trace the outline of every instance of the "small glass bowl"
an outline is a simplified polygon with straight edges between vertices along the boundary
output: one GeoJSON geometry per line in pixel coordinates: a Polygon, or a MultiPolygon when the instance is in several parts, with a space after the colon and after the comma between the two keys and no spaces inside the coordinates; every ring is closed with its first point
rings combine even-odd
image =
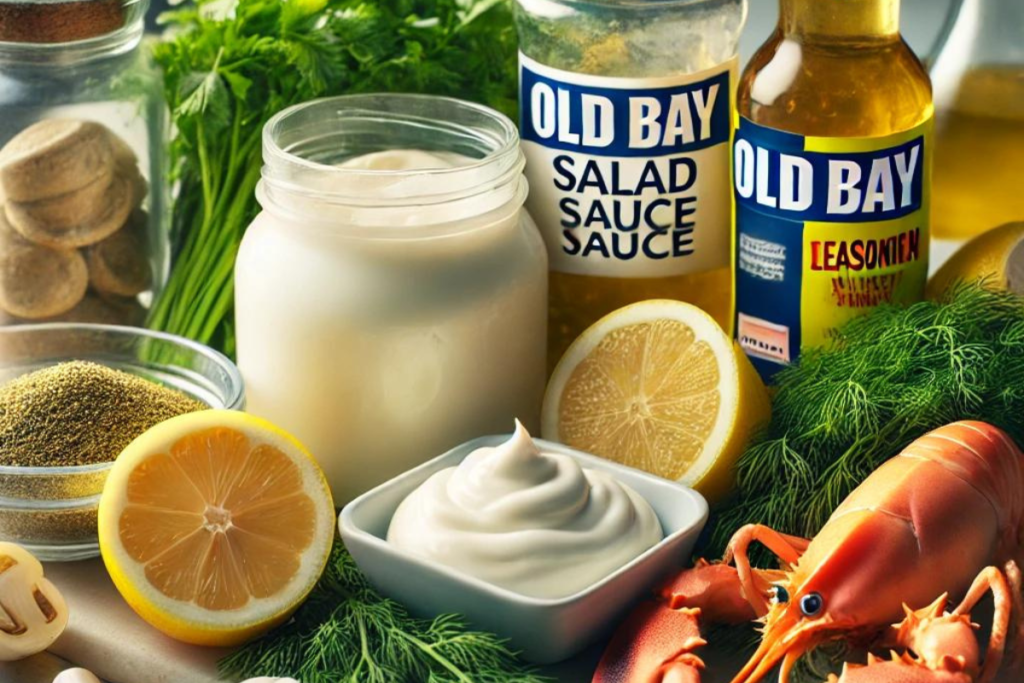
{"type": "MultiPolygon", "coordinates": [[[[225,356],[201,344],[176,336],[135,328],[90,324],[69,323],[0,327],[0,385],[17,377],[46,367],[73,360],[88,361],[130,373],[189,395],[213,408],[244,409],[244,391],[242,379],[236,366],[225,356]]],[[[0,466],[0,540],[19,543],[44,561],[66,561],[98,556],[96,521],[100,494],[118,453],[112,453],[110,462],[78,466],[32,467],[0,466]]]]}

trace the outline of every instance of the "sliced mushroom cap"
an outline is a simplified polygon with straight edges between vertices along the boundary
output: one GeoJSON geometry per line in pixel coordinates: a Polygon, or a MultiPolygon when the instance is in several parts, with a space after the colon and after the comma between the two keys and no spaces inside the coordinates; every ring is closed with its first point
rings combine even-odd
{"type": "Polygon", "coordinates": [[[33,555],[16,544],[3,542],[0,546],[0,661],[12,661],[34,655],[48,648],[63,633],[68,621],[68,609],[62,594],[44,577],[43,566],[33,555]]]}

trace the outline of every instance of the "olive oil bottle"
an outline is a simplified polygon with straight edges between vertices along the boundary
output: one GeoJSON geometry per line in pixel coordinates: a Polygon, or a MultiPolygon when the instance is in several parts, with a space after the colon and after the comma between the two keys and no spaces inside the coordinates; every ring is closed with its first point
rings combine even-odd
{"type": "Polygon", "coordinates": [[[957,0],[938,49],[931,61],[930,70],[935,89],[936,115],[936,142],[934,197],[934,237],[957,240],[971,237],[1007,222],[1024,220],[1024,50],[1024,0],[957,0]]]}
{"type": "Polygon", "coordinates": [[[749,64],[739,83],[733,163],[736,210],[734,238],[735,326],[737,340],[766,379],[796,358],[802,348],[826,344],[841,324],[885,302],[908,303],[922,298],[927,275],[931,183],[933,106],[930,82],[924,67],[899,34],[899,0],[782,0],[778,28],[749,64]]]}

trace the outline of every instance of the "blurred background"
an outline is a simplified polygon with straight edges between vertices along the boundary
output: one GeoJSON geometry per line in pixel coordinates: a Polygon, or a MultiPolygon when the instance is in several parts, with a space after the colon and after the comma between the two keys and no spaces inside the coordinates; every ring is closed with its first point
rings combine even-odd
{"type": "MultiPolygon", "coordinates": [[[[908,42],[920,56],[927,56],[930,52],[951,7],[956,0],[902,0],[902,30],[908,42]]],[[[748,26],[741,40],[741,58],[745,62],[772,31],[777,20],[778,8],[778,0],[750,0],[750,4],[748,26]]],[[[171,5],[167,0],[152,0],[150,14],[150,30],[158,30],[156,18],[171,5]]]]}

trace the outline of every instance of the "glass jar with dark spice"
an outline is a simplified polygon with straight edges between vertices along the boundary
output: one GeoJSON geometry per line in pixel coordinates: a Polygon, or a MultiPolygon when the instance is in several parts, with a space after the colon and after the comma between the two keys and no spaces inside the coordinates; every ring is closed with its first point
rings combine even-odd
{"type": "Polygon", "coordinates": [[[169,215],[165,148],[168,138],[168,118],[158,75],[142,45],[147,0],[0,0],[0,289],[0,325],[30,322],[88,322],[130,325],[143,324],[151,299],[166,277],[168,268],[167,221],[169,215]]]}
{"type": "Polygon", "coordinates": [[[0,539],[19,543],[45,561],[84,559],[98,554],[96,523],[99,498],[114,460],[127,441],[167,415],[204,407],[238,410],[245,408],[244,390],[238,369],[225,356],[189,340],[143,329],[87,324],[42,324],[0,328],[0,539]],[[102,431],[85,428],[88,423],[106,424],[102,431]],[[52,394],[54,400],[49,407],[46,398],[52,394]]]}

